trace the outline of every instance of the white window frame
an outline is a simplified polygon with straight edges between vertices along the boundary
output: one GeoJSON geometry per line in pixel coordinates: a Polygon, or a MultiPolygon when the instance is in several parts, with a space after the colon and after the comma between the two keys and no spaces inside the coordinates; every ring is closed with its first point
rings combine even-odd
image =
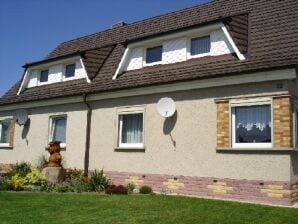
{"type": "Polygon", "coordinates": [[[145,144],[145,111],[144,107],[134,107],[130,108],[121,108],[117,110],[116,128],[117,132],[117,137],[116,141],[117,145],[116,148],[131,149],[143,149],[145,144]],[[120,119],[120,115],[134,114],[138,114],[141,113],[143,114],[143,125],[142,136],[143,142],[141,143],[123,143],[121,142],[122,132],[122,122],[120,119]]]}
{"type": "MultiPolygon", "coordinates": [[[[53,140],[54,128],[54,120],[58,118],[66,118],[66,123],[68,118],[66,114],[62,114],[60,115],[56,115],[50,116],[49,123],[49,130],[48,143],[49,143],[53,140]]],[[[60,144],[61,149],[62,148],[66,148],[66,142],[62,142],[60,144]]],[[[67,123],[66,124],[66,140],[67,142],[67,123]]]]}
{"type": "Polygon", "coordinates": [[[230,124],[231,130],[231,138],[232,148],[234,149],[241,148],[245,148],[250,149],[250,148],[254,149],[263,148],[272,148],[273,146],[274,138],[273,140],[274,135],[273,112],[273,107],[272,98],[253,98],[255,99],[235,100],[231,100],[230,103],[230,114],[231,120],[230,124]],[[236,139],[235,132],[236,134],[235,119],[235,109],[236,107],[251,106],[261,106],[263,105],[270,105],[271,111],[271,142],[269,143],[236,143],[236,139]]]}
{"type": "Polygon", "coordinates": [[[164,48],[163,43],[161,43],[159,44],[149,45],[143,48],[144,49],[143,52],[143,67],[150,66],[152,66],[162,64],[163,58],[163,52],[164,48]],[[156,62],[148,63],[146,61],[147,53],[147,49],[150,48],[158,47],[161,46],[162,48],[161,56],[161,60],[156,62]]]}
{"type": "Polygon", "coordinates": [[[207,56],[211,56],[211,35],[209,32],[208,34],[204,34],[197,36],[192,36],[187,39],[187,60],[190,59],[194,58],[198,58],[207,56]],[[205,37],[208,36],[209,36],[210,40],[210,51],[207,53],[198,54],[194,55],[191,55],[191,41],[192,39],[205,37]]]}
{"type": "MultiPolygon", "coordinates": [[[[0,121],[0,137],[2,133],[1,134],[2,130],[2,126],[1,122],[5,121],[9,121],[10,123],[10,129],[11,127],[12,118],[8,117],[10,118],[1,118],[0,121]]],[[[9,134],[9,142],[7,143],[0,143],[0,147],[10,147],[11,145],[10,144],[10,140],[11,136],[9,134]]]]}

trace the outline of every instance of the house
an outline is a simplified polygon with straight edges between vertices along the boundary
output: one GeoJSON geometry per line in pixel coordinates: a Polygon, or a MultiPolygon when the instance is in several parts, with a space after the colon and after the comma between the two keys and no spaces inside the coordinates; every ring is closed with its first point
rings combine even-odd
{"type": "Polygon", "coordinates": [[[148,184],[159,192],[215,197],[282,204],[290,204],[298,200],[298,160],[297,145],[298,87],[297,74],[298,52],[298,3],[294,0],[277,1],[235,0],[219,0],[129,24],[117,23],[110,29],[62,43],[40,61],[25,64],[23,77],[0,99],[0,162],[2,167],[24,160],[35,164],[51,140],[61,140],[64,167],[88,170],[101,169],[117,184],[134,183],[138,186],[148,184]],[[177,112],[167,119],[159,115],[156,106],[158,101],[165,97],[173,98],[177,112]],[[25,125],[18,125],[13,116],[19,112],[28,114],[29,119],[25,125]]]}

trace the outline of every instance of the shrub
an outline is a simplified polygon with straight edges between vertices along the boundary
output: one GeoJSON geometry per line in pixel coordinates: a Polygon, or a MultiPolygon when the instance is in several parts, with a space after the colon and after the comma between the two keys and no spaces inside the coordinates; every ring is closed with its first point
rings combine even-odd
{"type": "Polygon", "coordinates": [[[118,186],[115,185],[111,185],[107,187],[105,191],[106,194],[128,194],[128,189],[122,185],[118,185],[118,186]]]}
{"type": "Polygon", "coordinates": [[[16,164],[12,169],[9,174],[10,178],[10,182],[12,186],[13,190],[19,191],[24,190],[30,190],[28,191],[35,190],[39,190],[40,187],[43,182],[45,182],[45,178],[37,167],[31,166],[29,164],[29,169],[28,167],[28,163],[23,163],[19,164],[16,164]],[[23,175],[26,174],[25,176],[23,175]]]}
{"type": "Polygon", "coordinates": [[[55,190],[60,193],[70,192],[74,192],[74,188],[68,183],[61,183],[63,184],[56,185],[55,190]]]}
{"type": "Polygon", "coordinates": [[[6,178],[4,177],[0,177],[0,191],[4,191],[13,190],[13,188],[10,181],[6,178]]]}
{"type": "Polygon", "coordinates": [[[26,183],[24,184],[29,185],[40,185],[45,181],[45,177],[44,176],[37,167],[32,166],[31,168],[31,172],[28,173],[25,178],[26,183]]]}
{"type": "Polygon", "coordinates": [[[80,193],[84,192],[88,192],[90,191],[90,187],[88,183],[76,183],[76,184],[71,186],[73,186],[75,192],[80,193]]]}
{"type": "Polygon", "coordinates": [[[25,179],[25,178],[21,176],[17,173],[18,174],[13,175],[11,178],[10,182],[12,186],[13,190],[20,191],[24,189],[25,179]]]}
{"type": "Polygon", "coordinates": [[[129,184],[128,182],[127,189],[129,194],[132,194],[134,192],[135,188],[135,184],[131,182],[129,184]]]}
{"type": "Polygon", "coordinates": [[[79,183],[83,184],[88,182],[88,177],[84,175],[83,171],[75,169],[71,169],[67,171],[66,179],[70,182],[73,183],[79,182],[79,183]]]}
{"type": "Polygon", "coordinates": [[[24,162],[20,162],[22,163],[18,163],[12,166],[12,169],[8,172],[8,176],[11,177],[12,177],[17,174],[21,177],[25,177],[30,171],[31,173],[31,167],[30,163],[24,162]]]}
{"type": "Polygon", "coordinates": [[[110,184],[110,181],[104,174],[102,169],[99,173],[96,169],[90,176],[88,186],[89,184],[89,190],[92,191],[100,192],[104,191],[109,184],[110,184]]]}
{"type": "Polygon", "coordinates": [[[151,194],[152,192],[152,188],[149,186],[146,185],[142,186],[139,190],[140,194],[151,194]]]}
{"type": "Polygon", "coordinates": [[[55,191],[56,185],[52,183],[48,182],[43,182],[45,183],[42,183],[40,187],[40,191],[48,192],[52,192],[55,191]]]}

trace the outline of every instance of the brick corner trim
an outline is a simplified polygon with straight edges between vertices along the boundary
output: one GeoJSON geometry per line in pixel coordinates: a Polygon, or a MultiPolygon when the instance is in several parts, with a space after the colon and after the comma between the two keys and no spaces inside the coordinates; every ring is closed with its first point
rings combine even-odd
{"type": "Polygon", "coordinates": [[[230,139],[229,132],[229,102],[227,101],[217,102],[217,148],[229,148],[230,145],[229,140],[230,139]]]}
{"type": "Polygon", "coordinates": [[[274,143],[274,147],[279,148],[292,148],[293,146],[293,122],[292,109],[293,101],[291,96],[283,96],[281,97],[273,98],[273,121],[274,143]]]}

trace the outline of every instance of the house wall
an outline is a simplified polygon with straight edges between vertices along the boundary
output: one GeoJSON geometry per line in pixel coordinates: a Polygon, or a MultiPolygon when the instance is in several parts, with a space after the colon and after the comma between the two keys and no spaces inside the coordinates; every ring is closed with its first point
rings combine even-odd
{"type": "MultiPolygon", "coordinates": [[[[66,150],[62,151],[63,161],[63,165],[66,167],[75,167],[82,168],[84,163],[83,163],[85,144],[86,116],[86,107],[82,104],[71,104],[73,105],[55,106],[32,109],[28,110],[30,122],[28,126],[23,126],[15,125],[14,138],[14,145],[13,149],[8,149],[0,148],[0,163],[12,164],[23,161],[28,161],[34,164],[38,163],[41,156],[44,155],[48,156],[48,153],[45,148],[48,144],[49,124],[49,118],[54,115],[65,114],[67,115],[67,133],[66,138],[67,143],[66,150]]],[[[1,112],[0,117],[9,116],[13,113],[9,111],[7,112],[1,112]]]]}
{"type": "Polygon", "coordinates": [[[257,180],[267,180],[290,181],[290,164],[291,158],[288,153],[261,152],[255,151],[248,153],[237,151],[239,152],[221,153],[216,151],[216,106],[214,99],[218,97],[235,96],[277,91],[275,83],[266,83],[261,84],[245,85],[234,87],[225,87],[173,93],[144,96],[102,101],[93,104],[94,109],[92,118],[91,137],[90,169],[101,168],[108,171],[116,171],[161,174],[242,179],[257,180]],[[136,105],[144,105],[145,111],[145,152],[123,151],[115,151],[117,131],[116,122],[117,119],[116,114],[117,108],[136,105]],[[177,117],[165,120],[157,113],[156,106],[156,102],[163,96],[171,97],[175,100],[177,109],[177,117]]]}
{"type": "MultiPolygon", "coordinates": [[[[220,97],[236,96],[250,94],[269,93],[277,91],[275,83],[263,83],[259,84],[241,85],[233,87],[226,87],[212,88],[181,92],[124,98],[112,100],[103,100],[92,103],[93,110],[91,132],[90,169],[103,168],[108,171],[116,171],[194,176],[259,180],[289,181],[291,176],[289,171],[291,159],[290,154],[266,153],[255,151],[251,153],[234,152],[228,153],[223,153],[216,151],[216,132],[217,106],[213,99],[220,97]],[[145,152],[131,152],[115,151],[117,133],[116,122],[117,118],[116,113],[118,107],[143,105],[145,109],[145,152]],[[161,118],[156,109],[156,102],[163,96],[171,97],[176,101],[177,115],[169,119],[161,118]]],[[[14,163],[18,161],[26,160],[35,163],[42,154],[47,154],[45,147],[48,141],[49,117],[56,114],[67,114],[68,118],[67,125],[67,149],[63,152],[65,167],[83,168],[85,144],[86,110],[84,104],[68,105],[34,109],[29,109],[30,125],[29,130],[25,131],[23,126],[15,126],[14,149],[0,149],[0,163],[14,163]]],[[[0,117],[11,115],[10,111],[0,113],[0,117]]]]}
{"type": "MultiPolygon", "coordinates": [[[[284,204],[289,204],[298,199],[296,195],[298,167],[298,161],[297,153],[292,152],[251,150],[252,151],[216,151],[216,145],[217,105],[215,99],[224,97],[243,96],[254,94],[273,94],[282,90],[276,88],[275,82],[231,86],[140,96],[97,101],[91,103],[93,110],[91,130],[91,140],[89,162],[89,170],[102,168],[115,184],[125,184],[132,182],[139,186],[146,184],[153,186],[155,191],[164,192],[228,198],[284,204]],[[116,149],[117,123],[117,110],[124,107],[132,107],[134,106],[143,106],[145,110],[145,150],[134,151],[116,149]],[[164,96],[171,97],[175,100],[177,111],[176,115],[166,120],[157,113],[156,102],[164,96]]],[[[67,141],[66,151],[62,151],[64,167],[83,169],[85,154],[86,106],[82,103],[67,105],[29,109],[30,124],[29,128],[15,125],[14,149],[0,149],[0,169],[3,164],[27,161],[36,164],[41,155],[47,155],[45,148],[48,142],[49,124],[49,116],[63,114],[67,115],[67,141]]],[[[0,117],[9,116],[13,111],[0,112],[0,117]]],[[[284,82],[284,90],[288,90],[288,82],[284,82]]]]}

